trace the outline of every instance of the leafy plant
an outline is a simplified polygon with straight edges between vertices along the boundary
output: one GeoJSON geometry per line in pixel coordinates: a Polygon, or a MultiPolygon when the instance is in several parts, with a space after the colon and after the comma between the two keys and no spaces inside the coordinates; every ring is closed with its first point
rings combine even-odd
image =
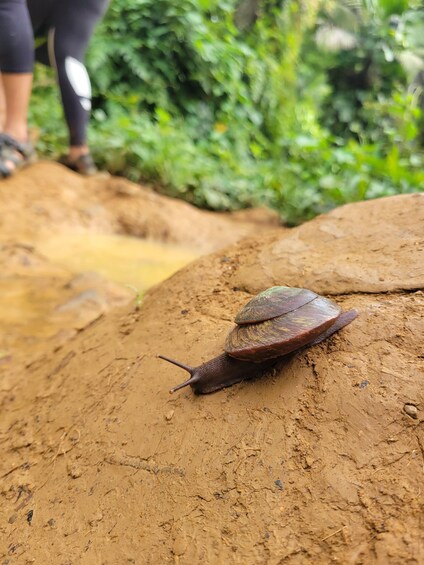
{"type": "MultiPolygon", "coordinates": [[[[418,75],[406,70],[405,53],[421,57],[424,17],[417,2],[402,0],[352,0],[327,2],[299,0],[272,1],[266,0],[114,0],[90,47],[88,62],[95,92],[89,142],[98,163],[113,173],[152,183],[158,190],[211,209],[229,209],[266,203],[279,211],[283,220],[293,225],[346,202],[423,189],[421,132],[423,123],[418,75]],[[325,35],[334,39],[335,30],[339,30],[337,47],[330,49],[322,42],[325,35]]],[[[52,74],[39,69],[32,108],[32,120],[41,127],[41,151],[55,155],[63,148],[66,136],[52,74]]]]}

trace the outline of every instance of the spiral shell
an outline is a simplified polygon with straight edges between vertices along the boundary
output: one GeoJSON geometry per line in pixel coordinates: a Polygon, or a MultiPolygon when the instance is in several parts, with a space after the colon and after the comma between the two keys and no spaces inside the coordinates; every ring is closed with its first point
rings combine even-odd
{"type": "Polygon", "coordinates": [[[225,346],[225,351],[231,356],[241,360],[259,362],[290,353],[312,342],[333,325],[342,312],[341,308],[334,302],[305,289],[282,287],[273,287],[254,297],[237,316],[236,320],[237,326],[229,333],[225,346]],[[250,324],[247,320],[254,320],[250,324]],[[265,314],[269,317],[264,318],[265,314]]]}

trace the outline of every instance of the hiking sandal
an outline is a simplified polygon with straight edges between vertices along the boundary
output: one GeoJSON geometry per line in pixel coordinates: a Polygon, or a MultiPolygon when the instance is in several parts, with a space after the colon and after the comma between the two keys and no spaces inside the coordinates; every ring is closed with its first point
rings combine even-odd
{"type": "Polygon", "coordinates": [[[60,157],[58,162],[71,170],[80,174],[89,176],[97,173],[97,168],[92,157],[90,153],[82,155],[76,159],[71,159],[69,155],[64,155],[60,157]]]}
{"type": "Polygon", "coordinates": [[[9,177],[20,169],[21,169],[35,162],[37,158],[36,153],[31,142],[20,142],[11,136],[5,133],[0,133],[0,179],[9,177]],[[13,164],[11,167],[9,163],[13,164]]]}

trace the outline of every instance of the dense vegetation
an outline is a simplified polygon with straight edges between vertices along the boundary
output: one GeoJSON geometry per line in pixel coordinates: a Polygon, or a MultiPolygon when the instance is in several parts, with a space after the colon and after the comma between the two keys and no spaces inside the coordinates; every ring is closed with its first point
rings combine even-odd
{"type": "MultiPolygon", "coordinates": [[[[424,182],[422,87],[424,83],[424,11],[421,0],[353,0],[349,1],[289,0],[114,0],[91,45],[88,60],[94,91],[94,107],[90,142],[97,161],[111,172],[154,183],[161,191],[213,209],[229,209],[263,202],[277,209],[286,222],[297,223],[341,203],[422,189],[424,182]]],[[[32,119],[41,130],[41,150],[54,155],[65,143],[65,131],[52,75],[39,68],[32,107],[32,119]]]]}

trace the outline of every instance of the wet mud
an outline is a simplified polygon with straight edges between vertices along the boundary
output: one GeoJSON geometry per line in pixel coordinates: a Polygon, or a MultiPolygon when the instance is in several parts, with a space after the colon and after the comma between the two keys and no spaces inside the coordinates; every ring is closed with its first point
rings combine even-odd
{"type": "MultiPolygon", "coordinates": [[[[120,179],[96,179],[92,189],[52,166],[63,178],[55,209],[37,201],[27,221],[44,218],[31,230],[26,222],[17,222],[19,237],[14,238],[7,215],[3,222],[2,271],[17,279],[33,269],[43,271],[45,292],[41,311],[28,307],[35,298],[16,288],[29,319],[39,316],[53,324],[47,333],[29,340],[23,329],[17,330],[19,315],[7,313],[11,354],[0,358],[0,439],[3,455],[0,465],[0,555],[3,563],[114,564],[329,564],[421,564],[424,560],[423,536],[424,420],[423,413],[424,195],[404,195],[346,206],[292,230],[272,226],[260,214],[252,231],[252,219],[203,216],[198,232],[202,256],[144,293],[138,304],[131,289],[100,275],[82,275],[56,264],[24,243],[44,234],[50,221],[59,232],[72,225],[98,233],[128,233],[195,248],[182,234],[190,235],[176,202],[176,216],[165,230],[163,209],[174,204],[149,193],[159,207],[154,217],[161,223],[147,229],[148,219],[135,223],[138,216],[120,179]],[[236,312],[256,292],[274,284],[306,287],[331,297],[345,309],[357,308],[360,317],[325,342],[293,356],[262,378],[244,382],[210,395],[196,396],[187,388],[171,396],[168,390],[182,380],[181,370],[156,358],[161,353],[194,366],[220,353],[236,312]],[[222,249],[223,225],[231,236],[222,249]],[[103,304],[102,315],[94,316],[95,305],[103,304]],[[216,230],[216,247],[207,249],[216,230]],[[89,293],[94,287],[104,298],[89,293]],[[119,198],[114,183],[121,183],[119,198]],[[90,206],[91,216],[81,213],[90,206]]],[[[42,166],[25,172],[22,191],[42,178],[42,166]]],[[[0,190],[0,206],[14,208],[0,190]]],[[[13,292],[3,279],[3,292],[13,292]]]]}

